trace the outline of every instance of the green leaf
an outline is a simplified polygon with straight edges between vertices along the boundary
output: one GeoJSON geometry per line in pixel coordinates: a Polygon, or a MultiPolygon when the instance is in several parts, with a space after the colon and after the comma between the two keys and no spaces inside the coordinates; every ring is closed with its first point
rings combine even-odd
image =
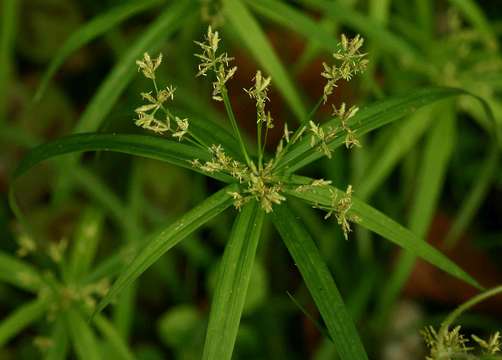
{"type": "MultiPolygon", "coordinates": [[[[209,160],[209,153],[198,148],[192,146],[158,137],[143,135],[128,135],[91,133],[89,134],[79,134],[67,136],[39,146],[30,151],[22,160],[14,174],[16,177],[21,175],[40,162],[53,157],[69,153],[89,151],[111,151],[135,155],[168,162],[175,165],[195,170],[189,162],[194,159],[209,160]]],[[[215,174],[215,178],[225,181],[229,180],[229,177],[215,174]]]]}
{"type": "MultiPolygon", "coordinates": [[[[441,107],[440,121],[436,122],[429,135],[424,151],[423,160],[418,175],[414,201],[411,208],[409,224],[409,228],[418,238],[425,239],[434,215],[446,174],[447,165],[454,148],[455,122],[453,104],[451,103],[441,107]]],[[[385,321],[388,314],[406,282],[413,268],[416,258],[414,254],[409,252],[404,252],[400,254],[396,265],[389,279],[381,290],[377,313],[381,321],[385,321]]]]}
{"type": "Polygon", "coordinates": [[[52,330],[51,339],[50,337],[52,343],[44,359],[47,360],[63,360],[67,359],[68,346],[69,342],[69,338],[68,334],[66,330],[64,319],[62,317],[58,317],[54,323],[52,330]]]}
{"type": "Polygon", "coordinates": [[[317,45],[332,53],[337,48],[338,42],[336,38],[321,27],[318,22],[307,16],[302,12],[297,10],[286,3],[275,0],[246,0],[247,4],[252,7],[255,11],[277,23],[303,35],[317,45]]]}
{"type": "Polygon", "coordinates": [[[153,235],[147,244],[124,270],[115,282],[107,294],[98,305],[95,314],[98,313],[108,305],[122,290],[128,286],[135,280],[164,254],[182,240],[210,220],[222,212],[232,204],[232,199],[228,192],[237,191],[237,184],[232,184],[219,191],[205,200],[180,218],[167,228],[153,235]]]}
{"type": "Polygon", "coordinates": [[[354,324],[332,277],[323,259],[309,233],[305,230],[304,226],[287,206],[283,204],[274,206],[272,216],[274,224],[282,238],[302,276],[318,308],[341,358],[359,360],[368,358],[354,324]]]}
{"type": "Polygon", "coordinates": [[[3,347],[11,338],[15,336],[21,331],[32,323],[41,318],[46,311],[49,305],[49,302],[47,298],[40,298],[29,303],[22,305],[8,316],[1,321],[0,326],[0,347],[3,347]]]}
{"type": "Polygon", "coordinates": [[[404,40],[400,37],[389,31],[378,22],[351,8],[339,2],[323,0],[301,0],[300,2],[313,9],[319,11],[337,21],[352,28],[376,43],[382,48],[390,52],[394,55],[399,55],[403,61],[423,68],[426,63],[420,54],[404,40]]]}
{"type": "Polygon", "coordinates": [[[415,113],[396,127],[391,134],[385,133],[385,137],[382,142],[383,148],[376,150],[372,160],[373,161],[369,161],[370,167],[361,178],[361,182],[357,187],[357,193],[360,198],[368,200],[390,174],[397,164],[400,159],[405,155],[415,146],[429,126],[433,118],[431,108],[429,107],[420,110],[415,113]]]}
{"type": "MultiPolygon", "coordinates": [[[[361,136],[369,132],[408,115],[412,114],[422,107],[443,99],[460,95],[469,95],[479,100],[487,113],[491,115],[491,111],[484,100],[461,89],[433,87],[419,90],[412,93],[377,102],[362,109],[349,121],[349,125],[357,136],[361,136]]],[[[288,175],[307,165],[323,156],[323,154],[316,149],[310,147],[310,136],[304,136],[303,139],[294,144],[281,160],[276,169],[283,169],[288,175]]],[[[329,148],[333,150],[345,143],[345,133],[340,131],[329,144],[329,148]]],[[[329,127],[336,128],[339,124],[339,119],[333,118],[324,125],[324,128],[329,127]]]]}
{"type": "Polygon", "coordinates": [[[37,269],[30,264],[3,252],[0,252],[0,281],[8,283],[17,287],[28,291],[35,292],[39,289],[42,282],[37,269]]]}
{"type": "Polygon", "coordinates": [[[274,83],[282,94],[284,98],[300,122],[306,116],[306,111],[299,95],[296,90],[292,81],[289,76],[287,71],[276,54],[259,24],[241,0],[222,0],[226,17],[249,50],[262,67],[272,78],[274,83]]]}
{"type": "Polygon", "coordinates": [[[182,24],[185,17],[196,3],[184,0],[174,2],[151,24],[134,44],[123,54],[118,62],[102,83],[83,114],[74,130],[75,133],[88,132],[97,130],[102,122],[108,115],[124,90],[137,72],[136,68],[135,61],[141,57],[145,51],[156,52],[161,46],[182,24]]]}
{"type": "Polygon", "coordinates": [[[89,208],[84,211],[79,222],[72,245],[68,267],[68,270],[71,280],[80,280],[81,277],[86,274],[92,264],[96,251],[104,218],[102,212],[94,208],[89,208]]]}
{"type": "Polygon", "coordinates": [[[65,314],[66,323],[66,327],[69,331],[71,340],[78,359],[83,360],[98,360],[102,359],[101,352],[95,335],[89,324],[80,313],[79,311],[73,308],[69,308],[65,314]]]}
{"type": "MultiPolygon", "coordinates": [[[[358,224],[392,242],[455,277],[477,288],[481,288],[475,279],[474,279],[439,251],[418,237],[409,230],[359,199],[353,197],[352,201],[351,214],[359,217],[358,224]]],[[[308,191],[297,192],[295,186],[291,186],[283,188],[286,194],[302,199],[312,204],[318,204],[330,207],[332,199],[331,191],[334,191],[340,198],[345,193],[334,187],[330,186],[317,187],[312,188],[308,191]]],[[[311,184],[313,179],[297,176],[290,176],[290,184],[311,184]]]]}
{"type": "Polygon", "coordinates": [[[68,38],[55,55],[49,64],[48,68],[45,72],[36,92],[34,100],[39,101],[42,97],[51,79],[68,57],[77,50],[114,27],[131,17],[158,5],[164,0],[137,0],[127,2],[117,6],[104,13],[100,14],[82,26],[68,38]]]}
{"type": "Polygon", "coordinates": [[[224,253],[219,269],[219,274],[209,316],[209,321],[202,359],[219,360],[231,359],[234,346],[245,301],[253,266],[254,260],[264,218],[264,213],[259,206],[258,202],[252,201],[244,206],[235,221],[231,236],[224,253]]]}
{"type": "Polygon", "coordinates": [[[102,334],[104,339],[108,341],[115,353],[118,359],[128,360],[132,360],[135,358],[128,347],[124,340],[117,331],[114,327],[104,316],[98,315],[95,319],[96,326],[102,334]]]}

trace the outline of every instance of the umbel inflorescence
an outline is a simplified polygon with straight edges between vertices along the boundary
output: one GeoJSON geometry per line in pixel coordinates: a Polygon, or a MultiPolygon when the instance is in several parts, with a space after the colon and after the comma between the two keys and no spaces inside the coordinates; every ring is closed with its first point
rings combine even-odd
{"type": "MultiPolygon", "coordinates": [[[[360,52],[364,40],[360,36],[350,39],[343,35],[340,43],[333,55],[335,63],[331,65],[323,64],[324,70],[321,74],[327,81],[319,101],[308,117],[304,119],[294,133],[285,124],[282,136],[272,157],[266,154],[265,148],[269,131],[274,125],[274,120],[266,106],[270,99],[268,95],[272,80],[270,76],[264,76],[260,70],[254,75],[252,87],[243,90],[256,102],[257,144],[257,153],[255,157],[250,156],[242,137],[228,95],[227,83],[237,71],[237,67],[231,65],[233,59],[225,52],[219,52],[219,46],[221,41],[218,32],[209,27],[202,42],[195,42],[202,51],[195,55],[200,61],[196,75],[205,77],[214,76],[212,98],[216,101],[223,102],[235,136],[239,144],[244,162],[230,157],[221,144],[206,144],[190,131],[189,119],[176,116],[166,104],[174,99],[176,89],[172,86],[158,88],[155,73],[162,61],[162,54],[153,60],[146,52],[143,59],[137,61],[138,69],[144,76],[152,81],[153,89],[140,95],[147,103],[136,109],[137,116],[136,125],[160,134],[169,134],[180,141],[185,140],[209,152],[211,160],[203,161],[194,158],[190,164],[198,170],[208,174],[224,174],[233,178],[240,186],[240,190],[230,194],[234,200],[234,206],[239,210],[247,201],[257,200],[266,213],[272,212],[274,204],[279,204],[286,200],[283,190],[284,172],[276,167],[291,147],[305,136],[310,136],[310,147],[330,158],[333,154],[329,144],[339,134],[344,134],[346,147],[360,146],[359,141],[349,125],[349,120],[354,117],[358,110],[355,106],[349,107],[344,103],[337,107],[333,106],[333,116],[339,120],[339,125],[334,127],[322,126],[313,119],[316,111],[321,104],[327,102],[329,96],[333,94],[339,80],[349,81],[353,76],[362,73],[368,64],[364,53],[360,52]]],[[[358,221],[355,217],[350,215],[352,187],[348,186],[345,196],[337,196],[335,192],[331,192],[331,206],[313,206],[327,212],[326,218],[334,214],[346,237],[350,229],[349,221],[358,221]]],[[[311,187],[329,186],[331,182],[320,179],[308,184],[297,187],[295,191],[301,192],[311,187]]]]}

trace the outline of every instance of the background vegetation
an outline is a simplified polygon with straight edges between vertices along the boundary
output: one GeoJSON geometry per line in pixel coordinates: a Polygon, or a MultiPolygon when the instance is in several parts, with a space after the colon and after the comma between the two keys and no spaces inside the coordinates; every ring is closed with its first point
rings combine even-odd
{"type": "MultiPolygon", "coordinates": [[[[199,359],[202,354],[221,259],[237,213],[229,208],[161,257],[90,323],[91,310],[149,239],[223,187],[216,180],[162,161],[111,152],[81,153],[52,159],[28,169],[33,164],[57,154],[61,142],[32,154],[21,164],[30,149],[68,135],[89,132],[151,135],[134,125],[135,110],[143,103],[139,94],[149,88],[148,80],[138,74],[135,62],[147,51],[166,55],[156,74],[161,81],[177,87],[172,110],[191,119],[197,131],[210,138],[222,138],[211,123],[229,128],[223,104],[211,101],[211,81],[196,76],[198,60],[192,55],[200,50],[192,41],[202,39],[210,23],[224,39],[222,46],[239,68],[227,85],[241,133],[255,142],[256,105],[242,89],[251,87],[257,68],[272,77],[269,108],[276,121],[265,146],[273,154],[287,122],[294,130],[323,92],[322,61],[330,63],[341,33],[363,35],[369,64],[367,71],[349,83],[341,81],[332,98],[337,107],[343,101],[367,110],[367,121],[358,123],[362,148],[338,148],[331,159],[324,158],[300,170],[301,175],[332,180],[335,187],[345,190],[350,183],[358,200],[368,203],[433,245],[487,289],[500,284],[502,243],[502,178],[500,152],[502,109],[501,5],[496,1],[446,0],[305,0],[291,1],[269,0],[175,1],[5,0],[1,1],[0,50],[0,359],[77,358],[199,359]],[[18,208],[8,198],[15,182],[18,208]],[[383,101],[388,107],[370,107],[383,101]],[[16,169],[24,175],[14,179],[16,169]]],[[[428,351],[419,331],[429,325],[437,327],[455,307],[478,294],[479,290],[404,251],[357,224],[347,240],[336,221],[290,197],[286,203],[304,223],[298,229],[284,226],[292,234],[310,233],[339,290],[370,359],[423,359],[428,351]]],[[[310,293],[271,220],[264,220],[233,355],[236,359],[337,359],[329,322],[322,318],[310,293]]],[[[502,328],[501,295],[491,297],[455,320],[469,339],[471,333],[486,338],[502,328]]],[[[79,141],[64,143],[64,152],[113,147],[111,138],[94,148],[79,141]]],[[[329,104],[320,108],[316,118],[321,122],[332,117],[329,104]]],[[[397,229],[393,238],[406,244],[407,239],[397,229]]],[[[380,217],[371,230],[385,225],[380,217]]],[[[142,150],[130,149],[126,152],[143,155],[142,150]]],[[[151,141],[161,147],[161,138],[151,141]]]]}

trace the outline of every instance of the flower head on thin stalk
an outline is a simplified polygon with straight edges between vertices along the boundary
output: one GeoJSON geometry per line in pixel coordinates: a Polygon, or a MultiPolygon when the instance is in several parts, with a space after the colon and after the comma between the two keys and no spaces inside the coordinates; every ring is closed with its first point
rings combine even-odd
{"type": "Polygon", "coordinates": [[[138,67],[138,71],[142,71],[145,77],[150,79],[155,80],[155,73],[157,69],[160,65],[162,61],[162,54],[161,54],[156,58],[152,60],[149,54],[145,52],[143,58],[143,59],[135,61],[138,67]]]}
{"type": "Polygon", "coordinates": [[[249,89],[245,89],[246,93],[253,99],[256,101],[257,118],[257,122],[266,124],[267,128],[273,128],[272,119],[269,112],[268,116],[265,110],[266,102],[270,100],[268,96],[269,87],[271,82],[271,77],[263,77],[261,71],[258,70],[254,78],[254,85],[249,89]]]}
{"type": "Polygon", "coordinates": [[[333,56],[337,63],[329,66],[327,63],[323,63],[324,71],[320,74],[328,80],[324,88],[323,97],[324,103],[327,103],[328,96],[332,94],[335,87],[337,87],[337,82],[341,79],[348,81],[350,81],[353,76],[364,72],[368,64],[368,60],[364,58],[367,54],[359,52],[364,43],[364,39],[358,35],[351,39],[342,34],[341,41],[333,55],[333,56]]]}
{"type": "Polygon", "coordinates": [[[213,84],[213,99],[217,101],[223,101],[221,94],[225,87],[226,82],[235,74],[237,67],[229,67],[229,63],[234,59],[226,53],[222,53],[217,55],[220,39],[218,32],[212,30],[211,26],[209,26],[204,42],[200,42],[196,41],[195,43],[201,47],[202,53],[194,55],[202,61],[198,66],[198,71],[197,76],[207,76],[208,71],[215,72],[216,80],[213,84]]]}

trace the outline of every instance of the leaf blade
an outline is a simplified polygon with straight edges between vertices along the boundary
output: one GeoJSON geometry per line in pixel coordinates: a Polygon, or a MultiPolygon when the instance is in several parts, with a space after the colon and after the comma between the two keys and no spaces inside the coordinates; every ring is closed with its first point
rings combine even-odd
{"type": "Polygon", "coordinates": [[[231,359],[248,288],[259,238],[264,218],[264,213],[255,200],[244,206],[236,219],[229,242],[226,246],[219,272],[218,280],[212,303],[202,358],[208,360],[220,360],[231,359]]]}
{"type": "MultiPolygon", "coordinates": [[[[419,238],[409,230],[371,206],[353,196],[352,201],[351,213],[359,218],[358,225],[362,226],[412,253],[453,276],[477,288],[481,288],[478,282],[435,248],[419,238]]],[[[333,191],[341,197],[344,192],[332,186],[317,187],[308,191],[304,191],[300,192],[296,191],[296,186],[299,185],[311,184],[313,179],[299,176],[290,176],[290,186],[284,188],[284,192],[289,195],[306,201],[312,204],[320,204],[326,206],[331,206],[331,191],[333,191]]]]}
{"type": "Polygon", "coordinates": [[[367,359],[367,356],[354,324],[332,277],[313,240],[310,235],[285,204],[275,206],[272,214],[273,222],[300,271],[311,294],[324,320],[333,341],[337,347],[339,356],[344,359],[367,359]]]}
{"type": "Polygon", "coordinates": [[[259,24],[241,0],[223,0],[224,12],[252,54],[271,77],[279,90],[292,109],[299,121],[302,121],[306,114],[306,111],[300,97],[295,88],[285,68],[270,44],[259,24]]]}
{"type": "Polygon", "coordinates": [[[188,212],[167,228],[153,235],[147,245],[140,251],[129,265],[124,270],[112,286],[107,294],[99,303],[94,313],[96,315],[107,306],[116,295],[136,279],[148,268],[160,258],[166,252],[205,223],[228,208],[232,203],[232,198],[228,193],[237,190],[237,184],[231,184],[209,197],[203,202],[188,212]]]}

